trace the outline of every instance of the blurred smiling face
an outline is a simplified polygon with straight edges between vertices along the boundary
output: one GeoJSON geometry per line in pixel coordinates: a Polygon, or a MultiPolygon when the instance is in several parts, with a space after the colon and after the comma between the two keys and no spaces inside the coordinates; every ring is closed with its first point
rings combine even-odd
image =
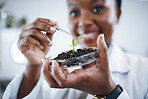
{"type": "Polygon", "coordinates": [[[80,44],[82,46],[91,47],[96,46],[96,42],[98,35],[103,33],[105,35],[105,39],[108,46],[109,45],[111,40],[112,34],[114,30],[114,28],[119,19],[119,14],[117,14],[118,10],[117,12],[116,4],[115,0],[68,0],[69,16],[69,27],[71,32],[77,37],[81,35],[86,35],[88,36],[84,38],[80,44]]]}

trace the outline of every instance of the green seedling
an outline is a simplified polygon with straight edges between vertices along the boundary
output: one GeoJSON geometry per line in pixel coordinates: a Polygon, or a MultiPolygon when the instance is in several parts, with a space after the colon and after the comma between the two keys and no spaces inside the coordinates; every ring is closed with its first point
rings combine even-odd
{"type": "Polygon", "coordinates": [[[74,55],[76,48],[77,44],[81,42],[79,40],[87,36],[85,35],[81,35],[75,40],[74,36],[72,40],[72,45],[69,47],[72,47],[73,54],[72,52],[71,55],[74,55]]]}

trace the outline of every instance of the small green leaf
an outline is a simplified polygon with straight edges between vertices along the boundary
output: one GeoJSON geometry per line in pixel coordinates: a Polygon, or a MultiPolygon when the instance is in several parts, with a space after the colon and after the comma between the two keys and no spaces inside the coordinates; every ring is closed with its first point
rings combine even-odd
{"type": "Polygon", "coordinates": [[[75,46],[75,38],[73,38],[72,43],[73,46],[75,46]]]}
{"type": "Polygon", "coordinates": [[[73,55],[75,52],[75,48],[73,48],[73,55]]]}
{"type": "Polygon", "coordinates": [[[79,43],[81,42],[77,42],[75,45],[75,46],[79,43]]]}
{"type": "Polygon", "coordinates": [[[73,51],[75,51],[75,47],[77,46],[73,46],[73,51]]]}
{"type": "Polygon", "coordinates": [[[85,35],[81,35],[77,38],[76,42],[77,41],[87,36],[85,35]]]}

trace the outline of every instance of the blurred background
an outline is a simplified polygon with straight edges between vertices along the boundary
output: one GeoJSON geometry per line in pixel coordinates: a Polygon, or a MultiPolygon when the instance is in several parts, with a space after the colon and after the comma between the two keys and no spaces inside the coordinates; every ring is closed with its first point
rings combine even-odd
{"type": "MultiPolygon", "coordinates": [[[[66,0],[0,0],[0,99],[3,93],[3,92],[8,84],[25,66],[26,61],[24,57],[17,48],[17,40],[22,28],[27,24],[32,22],[37,18],[41,17],[42,18],[47,18],[58,21],[60,27],[68,31],[67,10],[66,0]]],[[[148,0],[123,0],[122,11],[122,15],[120,20],[120,24],[118,25],[113,37],[115,42],[122,48],[131,53],[139,55],[144,57],[148,57],[148,0]]],[[[57,32],[54,36],[53,42],[53,46],[48,56],[54,56],[63,51],[68,50],[70,49],[71,39],[72,38],[70,35],[61,33],[57,31],[57,32]]]]}

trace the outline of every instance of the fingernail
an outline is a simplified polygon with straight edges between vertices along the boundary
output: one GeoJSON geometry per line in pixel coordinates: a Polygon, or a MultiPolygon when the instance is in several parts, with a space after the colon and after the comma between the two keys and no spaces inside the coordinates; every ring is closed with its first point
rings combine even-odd
{"type": "Polygon", "coordinates": [[[51,23],[53,23],[53,20],[48,21],[51,23]]]}
{"type": "Polygon", "coordinates": [[[52,67],[54,70],[55,65],[54,61],[52,61],[52,67]]]}
{"type": "Polygon", "coordinates": [[[48,38],[47,37],[47,42],[49,46],[52,46],[52,41],[48,38]]]}
{"type": "Polygon", "coordinates": [[[45,63],[45,59],[43,58],[42,58],[41,59],[44,67],[45,63]]]}
{"type": "Polygon", "coordinates": [[[104,36],[104,34],[101,34],[102,38],[102,43],[107,47],[104,36]]]}
{"type": "Polygon", "coordinates": [[[50,37],[46,37],[48,42],[52,41],[48,38],[50,37]]]}
{"type": "Polygon", "coordinates": [[[52,31],[55,31],[57,29],[54,27],[50,27],[51,32],[52,31]]]}
{"type": "Polygon", "coordinates": [[[47,45],[50,47],[53,45],[50,43],[47,45]]]}
{"type": "Polygon", "coordinates": [[[44,46],[40,45],[40,49],[43,49],[43,47],[44,46]]]}
{"type": "Polygon", "coordinates": [[[51,42],[50,40],[50,44],[53,44],[52,40],[51,42]]]}
{"type": "Polygon", "coordinates": [[[52,75],[54,75],[54,70],[55,64],[56,63],[52,62],[52,75]]]}
{"type": "Polygon", "coordinates": [[[102,38],[103,43],[104,41],[104,34],[101,34],[102,38]]]}
{"type": "Polygon", "coordinates": [[[49,43],[48,41],[48,46],[52,46],[52,41],[50,41],[49,43]]]}

